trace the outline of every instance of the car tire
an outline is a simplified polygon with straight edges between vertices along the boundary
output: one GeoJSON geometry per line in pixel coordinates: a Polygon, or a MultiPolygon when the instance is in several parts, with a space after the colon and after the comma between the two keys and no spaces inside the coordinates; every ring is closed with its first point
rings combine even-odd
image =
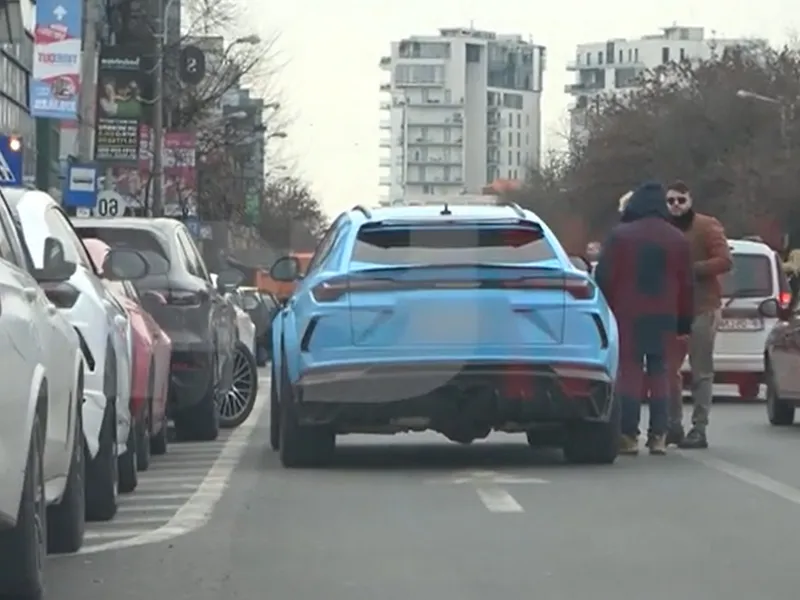
{"type": "Polygon", "coordinates": [[[37,414],[34,418],[17,523],[14,528],[0,532],[0,596],[23,600],[40,600],[44,594],[44,570],[46,553],[47,521],[44,474],[44,448],[42,427],[37,414]]]}
{"type": "Polygon", "coordinates": [[[200,401],[193,406],[175,415],[175,430],[177,439],[183,441],[215,441],[219,435],[219,413],[217,403],[217,396],[221,384],[216,363],[216,359],[212,359],[211,371],[212,375],[209,385],[200,401]]]}
{"type": "Polygon", "coordinates": [[[128,434],[125,453],[118,457],[119,489],[119,493],[129,493],[134,492],[138,484],[138,464],[137,429],[136,424],[132,421],[128,434]]]}
{"type": "Polygon", "coordinates": [[[151,455],[151,446],[152,416],[153,380],[153,366],[151,365],[150,376],[150,380],[148,384],[148,394],[143,409],[143,413],[140,419],[136,421],[135,425],[136,435],[137,469],[141,472],[147,471],[150,465],[151,455]]]}
{"type": "Polygon", "coordinates": [[[563,450],[566,461],[573,464],[613,464],[618,456],[621,433],[621,407],[618,398],[613,398],[609,420],[605,422],[580,422],[571,424],[566,428],[563,450]]]}
{"type": "Polygon", "coordinates": [[[271,366],[270,387],[270,446],[273,451],[278,451],[280,446],[280,432],[281,428],[280,415],[280,405],[277,388],[277,379],[275,375],[274,361],[271,366]]]}
{"type": "Polygon", "coordinates": [[[85,477],[86,473],[84,441],[81,414],[80,401],[79,399],[75,425],[73,449],[69,469],[66,486],[60,503],[48,508],[47,526],[47,540],[48,552],[56,554],[77,552],[81,547],[84,540],[86,517],[85,477]]]}
{"type": "Polygon", "coordinates": [[[329,463],[333,456],[335,449],[336,436],[333,430],[318,426],[309,427],[300,425],[294,411],[294,402],[290,383],[284,366],[282,370],[281,382],[282,386],[280,418],[280,441],[279,454],[282,466],[286,468],[299,468],[321,466],[329,463]]]}
{"type": "Polygon", "coordinates": [[[766,406],[769,423],[774,426],[789,426],[793,424],[795,419],[795,405],[782,400],[778,395],[778,391],[774,382],[774,375],[770,366],[768,365],[766,375],[766,406]]]}
{"type": "Polygon", "coordinates": [[[247,420],[254,408],[258,393],[258,368],[253,354],[243,342],[239,341],[235,345],[231,386],[227,398],[223,397],[218,404],[220,412],[219,424],[221,428],[228,429],[236,428],[247,420]],[[225,409],[229,404],[231,393],[239,396],[246,395],[243,406],[235,414],[229,415],[225,409]],[[249,377],[249,388],[247,383],[249,377]]]}
{"type": "MultiPolygon", "coordinates": [[[[158,455],[158,456],[166,454],[168,450],[168,441],[169,433],[168,420],[166,414],[162,418],[159,431],[155,434],[151,433],[150,438],[150,451],[151,455],[158,455]]],[[[153,413],[153,407],[151,402],[150,410],[151,420],[153,413]]]]}
{"type": "Polygon", "coordinates": [[[99,449],[94,459],[86,460],[86,517],[88,521],[109,521],[116,515],[118,503],[118,486],[119,482],[116,401],[116,360],[113,353],[109,351],[109,358],[105,371],[106,375],[104,389],[107,401],[99,438],[99,449]]]}

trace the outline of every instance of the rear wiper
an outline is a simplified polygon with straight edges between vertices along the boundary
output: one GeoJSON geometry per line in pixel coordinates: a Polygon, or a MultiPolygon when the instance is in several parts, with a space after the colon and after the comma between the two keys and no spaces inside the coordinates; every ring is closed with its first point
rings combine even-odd
{"type": "Polygon", "coordinates": [[[759,294],[763,292],[763,288],[743,288],[738,290],[730,296],[723,306],[723,308],[729,307],[734,300],[742,298],[744,295],[753,294],[759,294]]]}

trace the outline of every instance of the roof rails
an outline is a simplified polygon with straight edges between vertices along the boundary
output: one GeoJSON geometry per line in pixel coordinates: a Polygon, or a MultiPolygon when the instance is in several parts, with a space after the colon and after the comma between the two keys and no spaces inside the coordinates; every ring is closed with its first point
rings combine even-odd
{"type": "Polygon", "coordinates": [[[372,218],[372,214],[370,210],[362,205],[358,204],[360,205],[356,205],[350,210],[355,211],[360,211],[365,217],[369,219],[372,218]]]}
{"type": "Polygon", "coordinates": [[[497,206],[507,207],[512,209],[519,217],[524,218],[528,218],[524,211],[517,203],[501,199],[498,199],[497,206]]]}

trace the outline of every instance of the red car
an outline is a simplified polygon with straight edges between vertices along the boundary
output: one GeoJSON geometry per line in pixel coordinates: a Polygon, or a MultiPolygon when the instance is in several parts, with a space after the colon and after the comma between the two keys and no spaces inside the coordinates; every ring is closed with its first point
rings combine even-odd
{"type": "MultiPolygon", "coordinates": [[[[168,421],[166,412],[171,358],[171,340],[143,307],[137,291],[130,281],[104,281],[111,291],[130,316],[133,339],[131,391],[131,414],[135,423],[137,438],[137,452],[138,470],[143,471],[148,468],[151,453],[157,455],[166,453],[168,440],[168,421]]],[[[85,239],[84,243],[95,264],[101,266],[109,247],[105,242],[95,239],[85,239]]]]}

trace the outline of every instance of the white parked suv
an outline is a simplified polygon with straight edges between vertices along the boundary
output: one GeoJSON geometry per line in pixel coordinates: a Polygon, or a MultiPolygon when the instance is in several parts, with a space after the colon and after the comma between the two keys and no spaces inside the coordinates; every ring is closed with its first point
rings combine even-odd
{"type": "Polygon", "coordinates": [[[0,379],[4,389],[0,401],[3,417],[0,421],[0,575],[0,597],[38,598],[42,595],[45,552],[75,552],[82,546],[85,525],[83,440],[80,427],[84,365],[78,334],[55,309],[38,284],[50,285],[70,279],[77,266],[66,261],[63,246],[53,238],[45,240],[37,269],[0,193],[0,354],[0,379]]]}
{"type": "MultiPolygon", "coordinates": [[[[740,398],[747,400],[756,399],[764,380],[764,349],[767,336],[779,319],[764,314],[760,307],[766,299],[776,299],[779,304],[788,306],[791,299],[790,286],[783,272],[780,257],[768,246],[760,241],[742,240],[728,240],[734,267],[722,279],[722,310],[716,338],[714,355],[715,383],[737,386],[740,398]]],[[[684,387],[691,387],[690,367],[687,359],[682,368],[684,376],[684,387]]]]}
{"type": "MultiPolygon", "coordinates": [[[[110,520],[116,513],[118,492],[133,491],[137,481],[135,435],[131,435],[130,393],[131,385],[131,340],[129,319],[123,308],[103,283],[86,249],[59,205],[46,193],[34,190],[11,189],[3,191],[14,216],[20,222],[24,236],[34,258],[34,266],[38,266],[36,257],[43,255],[45,240],[49,237],[60,241],[67,261],[77,264],[74,274],[67,281],[47,287],[46,292],[59,311],[80,334],[86,359],[82,423],[88,460],[86,466],[86,515],[89,520],[110,520]]],[[[103,270],[107,277],[134,280],[147,274],[147,263],[136,251],[119,249],[109,254],[103,270]]]]}

